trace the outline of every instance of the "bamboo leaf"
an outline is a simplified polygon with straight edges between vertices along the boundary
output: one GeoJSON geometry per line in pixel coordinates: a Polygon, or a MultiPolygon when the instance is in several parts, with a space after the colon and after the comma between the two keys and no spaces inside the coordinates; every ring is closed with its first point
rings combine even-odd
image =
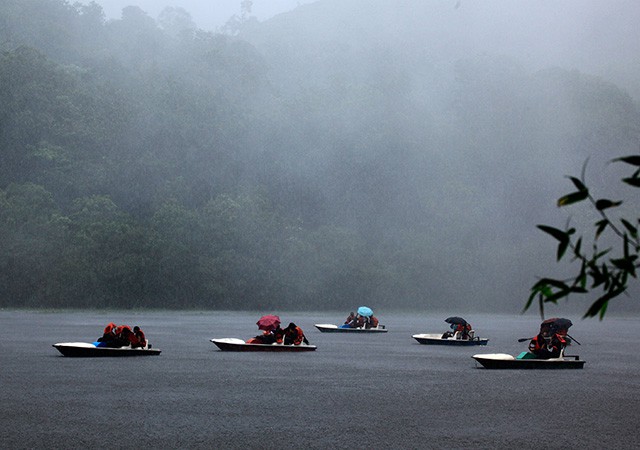
{"type": "Polygon", "coordinates": [[[596,223],[596,228],[597,226],[595,237],[596,241],[597,240],[609,223],[608,219],[603,219],[596,223]]]}
{"type": "Polygon", "coordinates": [[[582,237],[580,237],[577,241],[574,247],[574,254],[576,258],[580,258],[581,257],[581,253],[582,237]]]}
{"type": "Polygon", "coordinates": [[[578,190],[581,191],[586,191],[588,190],[586,186],[582,183],[582,181],[574,177],[569,177],[570,179],[578,190]]]}
{"type": "Polygon", "coordinates": [[[588,190],[581,190],[564,196],[557,200],[557,207],[567,206],[585,200],[588,196],[589,193],[588,190]]]}
{"type": "Polygon", "coordinates": [[[568,234],[563,231],[556,228],[544,225],[538,225],[537,227],[541,230],[550,235],[556,239],[561,242],[568,240],[568,234]]]}
{"type": "Polygon", "coordinates": [[[594,317],[599,314],[601,320],[604,316],[608,303],[611,299],[616,297],[624,292],[624,289],[616,289],[607,292],[595,301],[590,307],[583,317],[583,318],[587,318],[594,317]]]}
{"type": "Polygon", "coordinates": [[[532,289],[532,291],[527,301],[523,310],[523,312],[526,312],[530,307],[534,299],[539,293],[537,290],[532,289]]]}
{"type": "Polygon", "coordinates": [[[622,157],[611,160],[614,162],[621,161],[631,165],[640,166],[640,155],[632,155],[630,156],[622,157]]]}
{"type": "Polygon", "coordinates": [[[635,258],[631,257],[626,258],[612,259],[611,262],[614,266],[624,272],[629,274],[635,278],[636,276],[635,267],[633,262],[635,258]]]}
{"type": "Polygon", "coordinates": [[[634,187],[640,187],[640,178],[638,177],[631,177],[629,178],[623,178],[622,181],[634,187]]]}
{"type": "Polygon", "coordinates": [[[622,201],[613,201],[606,199],[600,199],[598,200],[597,200],[595,205],[597,210],[601,211],[610,208],[620,206],[622,203],[622,201]]]}
{"type": "Polygon", "coordinates": [[[638,231],[636,227],[634,226],[629,222],[623,218],[620,219],[622,223],[629,232],[630,234],[633,238],[637,238],[638,236],[638,231]]]}
{"type": "Polygon", "coordinates": [[[557,261],[560,261],[564,255],[565,254],[570,242],[568,238],[565,240],[560,242],[558,246],[557,253],[557,261]]]}

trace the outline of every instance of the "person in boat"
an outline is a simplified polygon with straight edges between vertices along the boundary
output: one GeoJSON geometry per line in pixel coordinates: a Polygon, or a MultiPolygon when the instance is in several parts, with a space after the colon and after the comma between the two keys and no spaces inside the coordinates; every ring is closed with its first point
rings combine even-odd
{"type": "Polygon", "coordinates": [[[367,317],[364,322],[364,327],[368,329],[371,328],[377,328],[379,324],[379,321],[374,315],[367,317]]]}
{"type": "Polygon", "coordinates": [[[117,343],[119,344],[119,347],[131,346],[135,339],[134,333],[130,326],[126,325],[121,325],[116,328],[117,343]]]}
{"type": "Polygon", "coordinates": [[[284,330],[284,345],[301,345],[303,342],[308,345],[309,343],[301,328],[297,326],[293,323],[289,323],[289,324],[284,330]]]}
{"type": "Polygon", "coordinates": [[[467,322],[463,323],[451,323],[450,326],[451,330],[446,332],[442,334],[442,339],[446,339],[452,337],[458,339],[469,340],[472,336],[471,337],[472,326],[467,322]]]}
{"type": "Polygon", "coordinates": [[[529,352],[533,353],[537,358],[542,359],[558,358],[562,356],[563,351],[567,343],[564,337],[555,331],[558,331],[551,325],[543,323],[540,330],[539,334],[532,339],[529,344],[529,352]]]}
{"type": "Polygon", "coordinates": [[[355,322],[356,316],[354,312],[350,312],[350,313],[346,320],[345,319],[344,325],[348,325],[348,327],[353,327],[353,325],[355,322]]]}
{"type": "Polygon", "coordinates": [[[110,347],[120,347],[122,342],[118,334],[118,327],[114,322],[110,322],[105,328],[102,336],[97,341],[101,343],[101,346],[110,347]]]}
{"type": "Polygon", "coordinates": [[[282,344],[284,339],[285,331],[278,325],[274,330],[265,330],[262,335],[256,336],[247,340],[247,343],[260,344],[273,344],[275,343],[282,344]]]}
{"type": "Polygon", "coordinates": [[[147,345],[145,334],[139,326],[135,326],[133,329],[133,333],[129,334],[129,340],[132,348],[145,348],[147,345]]]}

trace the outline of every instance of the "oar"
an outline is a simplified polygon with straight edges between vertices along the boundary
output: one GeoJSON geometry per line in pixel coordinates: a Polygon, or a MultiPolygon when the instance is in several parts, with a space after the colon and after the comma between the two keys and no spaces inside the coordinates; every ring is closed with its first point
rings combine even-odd
{"type": "Polygon", "coordinates": [[[579,345],[581,345],[580,342],[579,342],[574,338],[571,336],[567,334],[566,336],[570,338],[573,341],[579,345]]]}
{"type": "MultiPolygon", "coordinates": [[[[520,338],[516,341],[520,342],[529,341],[535,338],[520,338]]],[[[580,345],[582,345],[577,340],[570,335],[567,334],[566,336],[568,337],[577,344],[580,345]]]]}

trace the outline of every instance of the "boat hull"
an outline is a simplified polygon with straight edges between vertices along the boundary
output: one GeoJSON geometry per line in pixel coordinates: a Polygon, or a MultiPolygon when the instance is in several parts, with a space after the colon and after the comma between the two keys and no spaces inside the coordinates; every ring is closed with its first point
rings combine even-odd
{"type": "Polygon", "coordinates": [[[566,355],[562,358],[542,359],[515,359],[512,355],[500,354],[488,354],[484,355],[480,354],[471,357],[487,369],[538,369],[547,370],[570,369],[582,369],[586,361],[580,360],[578,356],[570,356],[566,355]]]}
{"type": "Polygon", "coordinates": [[[433,334],[418,334],[411,336],[421,344],[428,345],[437,345],[460,346],[484,346],[488,344],[489,339],[483,339],[479,338],[467,339],[443,338],[441,336],[443,335],[433,334]]]}
{"type": "Polygon", "coordinates": [[[119,348],[97,347],[90,343],[73,342],[69,343],[58,343],[53,345],[63,356],[72,357],[121,357],[144,356],[156,356],[160,354],[161,350],[155,349],[131,348],[125,347],[119,348]]]}
{"type": "Polygon", "coordinates": [[[332,324],[315,324],[315,326],[320,332],[327,333],[385,333],[389,331],[382,324],[376,328],[342,328],[336,325],[332,324]]]}
{"type": "Polygon", "coordinates": [[[296,345],[270,344],[249,344],[240,339],[226,338],[221,339],[210,339],[210,341],[223,351],[250,352],[303,352],[314,351],[318,348],[313,345],[304,345],[306,344],[296,345]]]}

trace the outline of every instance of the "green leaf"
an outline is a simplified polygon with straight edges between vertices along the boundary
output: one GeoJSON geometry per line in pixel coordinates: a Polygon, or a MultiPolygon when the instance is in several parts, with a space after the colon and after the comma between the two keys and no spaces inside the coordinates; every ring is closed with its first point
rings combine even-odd
{"type": "Polygon", "coordinates": [[[537,290],[533,290],[532,288],[532,291],[524,307],[523,312],[526,312],[530,307],[534,299],[539,293],[537,290]]]}
{"type": "MultiPolygon", "coordinates": [[[[539,280],[534,287],[538,287],[538,290],[543,291],[545,287],[552,286],[559,289],[569,289],[569,286],[564,282],[560,280],[552,279],[548,278],[544,278],[539,280]]],[[[546,296],[551,295],[551,291],[549,290],[546,296]]]]}
{"type": "Polygon", "coordinates": [[[608,303],[611,299],[616,297],[623,293],[625,289],[618,288],[620,289],[611,290],[607,292],[593,303],[583,317],[583,318],[587,318],[594,317],[599,314],[601,321],[604,316],[608,305],[608,303]]]}
{"type": "Polygon", "coordinates": [[[564,255],[565,254],[570,242],[568,238],[566,241],[563,241],[559,243],[557,251],[557,261],[560,261],[564,255]]]}
{"type": "Polygon", "coordinates": [[[626,178],[622,179],[622,181],[634,187],[640,187],[640,178],[638,177],[633,177],[629,178],[626,178]]]}
{"type": "Polygon", "coordinates": [[[608,208],[615,207],[616,207],[622,204],[622,201],[614,201],[616,202],[606,199],[600,199],[598,200],[597,200],[595,205],[597,210],[601,211],[608,208]]]}
{"type": "Polygon", "coordinates": [[[581,257],[581,253],[582,237],[580,237],[577,241],[574,247],[574,254],[576,258],[580,258],[581,257]]]}
{"type": "Polygon", "coordinates": [[[571,204],[577,203],[586,199],[589,194],[588,190],[582,190],[566,195],[557,200],[557,207],[567,206],[571,204]]]}
{"type": "Polygon", "coordinates": [[[550,235],[556,239],[561,242],[568,240],[568,234],[563,231],[556,228],[544,225],[537,225],[538,228],[543,231],[550,235]]]}
{"type": "Polygon", "coordinates": [[[574,177],[569,177],[570,179],[578,190],[581,191],[588,191],[587,187],[582,183],[582,181],[574,177]]]}
{"type": "Polygon", "coordinates": [[[632,155],[630,156],[622,157],[611,160],[614,162],[621,161],[631,165],[640,166],[640,155],[632,155]]]}
{"type": "Polygon", "coordinates": [[[636,276],[635,270],[634,261],[637,257],[632,256],[627,258],[612,259],[611,262],[615,267],[631,275],[635,278],[636,276]]]}
{"type": "Polygon", "coordinates": [[[597,240],[601,234],[605,229],[609,223],[610,222],[606,219],[602,219],[604,220],[601,220],[595,224],[597,228],[596,230],[595,239],[597,240]]]}
{"type": "Polygon", "coordinates": [[[623,218],[620,219],[622,223],[629,232],[630,234],[633,238],[637,238],[638,236],[638,231],[636,227],[634,226],[629,222],[623,218]]]}

